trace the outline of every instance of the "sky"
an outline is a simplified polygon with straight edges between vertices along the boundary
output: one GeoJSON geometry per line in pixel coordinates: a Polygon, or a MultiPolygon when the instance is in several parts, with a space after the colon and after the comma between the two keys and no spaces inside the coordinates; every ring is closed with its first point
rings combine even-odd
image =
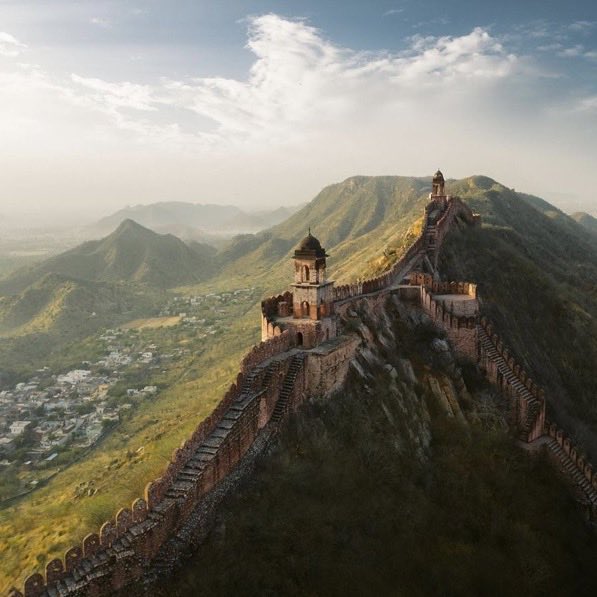
{"type": "Polygon", "coordinates": [[[592,0],[501,0],[394,0],[365,1],[287,0],[0,0],[0,217],[46,221],[105,215],[127,204],[173,201],[232,204],[246,207],[292,205],[311,200],[322,187],[354,175],[431,175],[439,166],[449,179],[483,173],[516,190],[540,195],[566,210],[597,211],[594,178],[597,174],[597,4],[592,0]]]}

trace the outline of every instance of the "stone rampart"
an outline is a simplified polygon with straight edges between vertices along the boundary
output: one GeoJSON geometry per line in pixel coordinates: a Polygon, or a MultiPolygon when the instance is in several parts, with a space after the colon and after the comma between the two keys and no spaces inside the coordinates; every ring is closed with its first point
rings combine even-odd
{"type": "Polygon", "coordinates": [[[425,227],[423,233],[424,243],[428,258],[435,268],[437,268],[438,258],[443,242],[455,219],[459,217],[470,225],[477,225],[480,221],[480,217],[476,214],[458,197],[447,196],[445,197],[436,197],[432,198],[425,211],[425,227]]]}
{"type": "MultiPolygon", "coordinates": [[[[166,542],[189,516],[203,497],[231,472],[254,442],[260,430],[271,421],[282,402],[281,416],[297,407],[305,397],[304,357],[297,359],[289,349],[289,334],[283,334],[270,341],[263,342],[246,355],[237,378],[210,416],[201,422],[191,437],[173,452],[170,462],[160,477],[147,484],[143,498],[136,499],[131,506],[120,509],[114,518],[102,524],[98,532],[87,535],[81,544],[68,549],[63,559],[56,558],[47,564],[44,575],[37,573],[25,579],[24,597],[57,594],[111,594],[142,575],[155,559],[166,542]]],[[[12,596],[20,595],[20,591],[13,591],[12,596]]]]}
{"type": "Polygon", "coordinates": [[[270,338],[254,346],[245,356],[241,362],[240,371],[245,373],[262,362],[276,355],[289,350],[294,344],[294,339],[288,330],[282,331],[277,325],[273,329],[273,337],[270,338]]]}
{"type": "MultiPolygon", "coordinates": [[[[563,430],[558,427],[557,424],[546,420],[544,426],[544,434],[551,438],[560,449],[561,451],[559,455],[563,464],[570,462],[574,465],[576,474],[571,475],[580,487],[584,496],[584,505],[586,506],[588,516],[593,520],[597,519],[597,473],[593,468],[592,464],[587,460],[584,453],[563,430]]],[[[554,450],[554,455],[558,458],[558,453],[554,450]]]]}
{"type": "MultiPolygon", "coordinates": [[[[436,325],[445,331],[449,339],[457,354],[473,362],[477,362],[477,318],[475,315],[469,316],[457,315],[446,305],[441,301],[435,299],[432,292],[425,286],[420,286],[420,300],[422,308],[426,311],[436,325]]],[[[467,288],[467,292],[463,292],[460,294],[468,294],[468,287],[475,286],[464,283],[459,283],[461,290],[467,288]]]]}
{"type": "Polygon", "coordinates": [[[507,395],[511,397],[512,413],[512,422],[520,431],[521,438],[530,443],[544,434],[544,428],[546,407],[544,390],[537,386],[496,333],[493,325],[484,317],[480,319],[479,332],[479,363],[486,372],[487,377],[494,383],[507,395]]]}
{"type": "Polygon", "coordinates": [[[423,237],[422,235],[412,243],[404,254],[387,270],[378,276],[353,283],[339,286],[334,288],[334,300],[338,302],[360,297],[364,295],[371,294],[387,288],[397,283],[396,278],[423,249],[423,237]]]}
{"type": "Polygon", "coordinates": [[[261,302],[261,332],[262,341],[279,336],[282,332],[281,328],[275,324],[276,317],[284,317],[292,315],[293,309],[293,297],[291,292],[287,291],[285,293],[265,299],[261,302]]]}

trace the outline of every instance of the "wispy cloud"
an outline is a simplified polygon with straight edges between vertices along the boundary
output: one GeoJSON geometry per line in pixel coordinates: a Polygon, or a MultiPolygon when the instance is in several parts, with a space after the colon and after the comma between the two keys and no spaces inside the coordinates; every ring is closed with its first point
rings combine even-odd
{"type": "Polygon", "coordinates": [[[592,95],[594,96],[590,96],[582,98],[578,101],[575,107],[577,111],[584,112],[597,112],[597,95],[592,95]]]}
{"type": "Polygon", "coordinates": [[[5,32],[0,32],[0,55],[8,57],[15,57],[21,54],[27,47],[27,46],[19,41],[13,36],[5,32]]]}
{"type": "Polygon", "coordinates": [[[403,8],[393,8],[388,10],[383,13],[383,16],[390,16],[402,14],[406,10],[403,8]]]}
{"type": "MultiPolygon", "coordinates": [[[[179,80],[165,79],[154,85],[109,81],[72,73],[70,80],[52,81],[45,74],[42,81],[67,102],[105,117],[118,128],[157,140],[162,131],[170,143],[183,128],[187,133],[178,135],[187,143],[191,139],[212,149],[215,142],[224,147],[241,143],[286,143],[319,131],[336,127],[354,119],[364,121],[371,118],[370,107],[375,104],[378,110],[394,109],[398,97],[404,106],[436,88],[447,94],[451,89],[471,87],[473,94],[498,80],[515,74],[519,68],[518,58],[504,49],[501,43],[480,27],[463,36],[413,37],[409,49],[399,53],[362,53],[337,46],[324,38],[319,30],[302,21],[285,19],[271,14],[250,20],[247,47],[256,56],[247,80],[216,77],[179,80]]],[[[20,73],[21,84],[25,84],[31,73],[20,73]]],[[[40,74],[37,70],[33,84],[40,85],[40,74]]]]}
{"type": "Polygon", "coordinates": [[[582,45],[578,44],[572,47],[564,48],[560,49],[557,53],[558,57],[569,58],[581,58],[586,59],[592,61],[597,59],[597,50],[588,50],[582,45]]]}
{"type": "MultiPolygon", "coordinates": [[[[291,169],[301,182],[319,172],[315,186],[356,170],[419,172],[431,153],[463,174],[495,167],[495,174],[521,170],[512,165],[512,146],[530,171],[551,162],[573,174],[588,154],[582,143],[597,101],[589,89],[584,96],[563,93],[555,100],[541,89],[541,68],[518,50],[518,44],[481,26],[459,35],[411,37],[404,51],[365,52],[337,45],[310,23],[270,14],[248,19],[247,48],[253,59],[246,76],[165,77],[152,81],[103,79],[81,70],[67,77],[25,64],[13,54],[0,62],[0,143],[19,150],[25,169],[34,160],[24,158],[39,153],[70,164],[73,156],[88,152],[95,168],[105,167],[109,155],[111,169],[118,168],[121,176],[113,184],[127,180],[135,193],[140,183],[154,200],[176,188],[186,194],[187,180],[202,178],[196,186],[201,192],[220,172],[222,197],[243,174],[262,193],[288,192],[291,169]],[[264,191],[261,180],[282,162],[277,187],[264,191]],[[580,149],[563,157],[551,138],[568,138],[569,145],[580,149]],[[582,128],[577,145],[573,140],[574,127],[582,128]],[[545,117],[550,105],[558,107],[545,117]],[[181,161],[189,165],[181,174],[181,161]]],[[[591,50],[580,44],[549,39],[541,56],[571,49],[588,59],[591,50]]],[[[0,42],[19,47],[15,39],[0,37],[0,42]]],[[[524,182],[518,174],[511,183],[523,188],[524,182]]],[[[247,185],[239,181],[237,192],[243,194],[247,185]]],[[[83,175],[80,188],[90,189],[83,175]]]]}
{"type": "Polygon", "coordinates": [[[90,19],[90,23],[99,27],[103,28],[108,29],[112,27],[112,22],[108,19],[101,17],[93,17],[90,19]]]}
{"type": "Polygon", "coordinates": [[[597,25],[597,21],[579,20],[568,25],[568,30],[575,32],[586,32],[592,29],[597,25]]]}

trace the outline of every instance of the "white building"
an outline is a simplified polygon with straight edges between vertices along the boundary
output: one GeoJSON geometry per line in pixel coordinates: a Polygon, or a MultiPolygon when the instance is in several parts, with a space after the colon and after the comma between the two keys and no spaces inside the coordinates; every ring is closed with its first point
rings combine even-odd
{"type": "Polygon", "coordinates": [[[26,430],[29,425],[31,425],[31,421],[15,421],[9,427],[11,435],[16,436],[20,435],[26,430]]]}

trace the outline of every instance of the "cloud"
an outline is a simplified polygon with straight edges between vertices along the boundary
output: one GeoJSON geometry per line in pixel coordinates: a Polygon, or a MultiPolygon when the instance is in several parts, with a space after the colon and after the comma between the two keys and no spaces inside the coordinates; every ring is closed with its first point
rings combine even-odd
{"type": "Polygon", "coordinates": [[[558,56],[563,57],[577,57],[583,55],[583,45],[576,45],[572,47],[565,48],[557,52],[558,56]]]}
{"type": "Polygon", "coordinates": [[[597,112],[597,95],[585,97],[579,100],[576,105],[576,110],[580,112],[597,112]]]}
{"type": "Polygon", "coordinates": [[[597,25],[597,21],[593,21],[579,20],[568,25],[568,30],[575,32],[587,32],[593,28],[597,25]]]}
{"type": "Polygon", "coordinates": [[[112,24],[111,21],[105,18],[99,17],[93,17],[90,19],[90,23],[102,28],[107,28],[105,29],[111,28],[112,24]]]}
{"type": "Polygon", "coordinates": [[[114,83],[107,82],[96,78],[87,78],[72,74],[71,79],[74,83],[80,86],[90,93],[85,96],[89,99],[96,102],[101,105],[112,108],[129,108],[141,111],[149,111],[156,110],[156,107],[152,104],[156,101],[152,98],[152,92],[150,86],[135,84],[130,82],[114,83]]]}
{"type": "Polygon", "coordinates": [[[406,10],[403,8],[392,8],[394,9],[390,9],[383,13],[383,16],[387,16],[398,15],[404,12],[406,10]]]}
{"type": "MultiPolygon", "coordinates": [[[[541,70],[530,58],[512,49],[513,42],[481,26],[459,35],[411,37],[402,51],[365,52],[335,44],[309,22],[269,14],[249,19],[246,50],[253,62],[243,77],[164,77],[153,81],[111,80],[80,71],[66,77],[8,59],[0,63],[0,141],[18,161],[12,168],[15,189],[35,178],[27,176],[32,164],[49,164],[46,173],[31,181],[30,197],[54,188],[57,196],[71,196],[74,204],[82,194],[96,198],[129,196],[144,201],[172,198],[232,201],[236,197],[276,203],[304,200],[329,181],[359,172],[423,174],[440,163],[458,176],[482,171],[523,189],[532,176],[552,164],[568,172],[561,180],[572,180],[594,153],[586,112],[595,109],[590,89],[581,103],[574,94],[544,93],[541,70]],[[564,155],[554,138],[563,139],[572,149],[564,155]],[[12,62],[12,71],[1,72],[4,64],[12,62]],[[546,116],[549,105],[558,107],[546,116]]],[[[549,51],[576,47],[569,42],[549,51]]]]}
{"type": "Polygon", "coordinates": [[[597,51],[593,50],[587,50],[581,45],[575,45],[575,46],[564,48],[557,52],[558,57],[571,58],[583,58],[592,61],[597,60],[597,51]]]}
{"type": "Polygon", "coordinates": [[[26,45],[20,42],[13,36],[5,32],[0,32],[0,56],[15,57],[21,54],[27,47],[26,45]]]}
{"type": "Polygon", "coordinates": [[[324,134],[336,135],[346,130],[347,122],[356,131],[379,122],[379,114],[401,114],[408,117],[419,110],[420,102],[431,103],[436,94],[440,94],[444,105],[467,89],[472,100],[504,79],[514,78],[526,68],[523,61],[505,49],[500,41],[481,26],[462,36],[413,36],[406,50],[399,52],[361,52],[339,46],[326,39],[320,30],[302,20],[285,19],[272,13],[249,19],[247,49],[255,56],[247,78],[202,77],[162,80],[151,85],[127,81],[116,82],[74,73],[66,81],[38,71],[19,74],[20,85],[36,89],[42,84],[56,99],[89,114],[94,123],[93,130],[116,140],[122,132],[137,142],[193,151],[228,151],[234,148],[260,149],[306,142],[324,134]]]}
{"type": "Polygon", "coordinates": [[[394,104],[398,96],[406,97],[475,80],[477,85],[489,84],[513,73],[517,68],[517,57],[507,53],[498,41],[482,28],[476,28],[469,34],[456,37],[414,37],[409,49],[398,54],[379,54],[361,53],[336,46],[324,38],[318,30],[302,21],[287,20],[274,15],[266,15],[250,21],[248,47],[256,57],[247,81],[219,78],[201,78],[185,81],[168,81],[160,93],[162,102],[170,103],[208,118],[217,123],[219,134],[228,140],[266,139],[270,142],[302,135],[309,129],[349,120],[352,115],[361,115],[369,98],[375,101],[380,109],[394,104]]]}

